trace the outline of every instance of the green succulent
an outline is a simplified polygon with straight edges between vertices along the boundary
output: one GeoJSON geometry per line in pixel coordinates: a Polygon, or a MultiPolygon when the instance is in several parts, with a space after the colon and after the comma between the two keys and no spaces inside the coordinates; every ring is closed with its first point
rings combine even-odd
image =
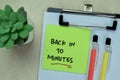
{"type": "Polygon", "coordinates": [[[20,7],[16,12],[8,5],[6,5],[4,9],[5,10],[0,9],[0,48],[4,47],[9,48],[10,48],[14,45],[20,45],[24,44],[25,40],[27,40],[27,39],[29,35],[29,31],[30,33],[33,29],[33,27],[29,24],[27,22],[27,14],[25,10],[24,11],[24,7],[20,7]]]}

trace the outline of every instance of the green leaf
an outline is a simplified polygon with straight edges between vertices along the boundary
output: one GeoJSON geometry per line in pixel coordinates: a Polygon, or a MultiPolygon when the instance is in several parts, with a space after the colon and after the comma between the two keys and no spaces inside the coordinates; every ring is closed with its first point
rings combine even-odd
{"type": "Polygon", "coordinates": [[[16,40],[16,44],[19,45],[20,45],[24,44],[24,39],[19,38],[19,39],[16,40]]]}
{"type": "Polygon", "coordinates": [[[13,26],[11,30],[11,32],[15,32],[16,30],[16,26],[13,26]]]}
{"type": "Polygon", "coordinates": [[[10,39],[6,42],[5,46],[7,49],[12,48],[12,47],[14,44],[14,40],[10,39]]]}
{"type": "Polygon", "coordinates": [[[4,11],[0,9],[0,23],[3,19],[4,13],[4,11]]]}
{"type": "Polygon", "coordinates": [[[3,48],[5,44],[0,42],[0,48],[3,48]]]}
{"type": "Polygon", "coordinates": [[[18,16],[16,12],[11,12],[10,15],[10,20],[13,24],[14,23],[17,21],[17,16],[18,16]]]}
{"type": "Polygon", "coordinates": [[[20,7],[17,11],[18,14],[24,11],[24,7],[20,7]]]}
{"type": "Polygon", "coordinates": [[[28,24],[24,26],[24,29],[28,31],[29,32],[33,30],[33,27],[30,25],[28,24]]]}
{"type": "Polygon", "coordinates": [[[9,21],[9,17],[5,16],[3,16],[3,21],[5,22],[9,21]]]}
{"type": "Polygon", "coordinates": [[[25,15],[21,14],[18,15],[18,20],[23,23],[26,22],[27,19],[25,15]]]}
{"type": "Polygon", "coordinates": [[[9,5],[8,5],[6,5],[4,11],[5,9],[5,13],[8,17],[10,14],[13,10],[9,5]]]}
{"type": "Polygon", "coordinates": [[[0,38],[0,41],[3,43],[7,41],[9,39],[9,35],[8,34],[4,34],[6,35],[2,35],[0,38]]]}
{"type": "Polygon", "coordinates": [[[23,27],[23,23],[21,22],[16,22],[18,23],[14,24],[14,28],[15,26],[17,30],[21,30],[23,27]]]}
{"type": "Polygon", "coordinates": [[[4,29],[9,28],[12,26],[8,23],[10,22],[1,22],[1,23],[0,27],[4,29]]]}
{"type": "Polygon", "coordinates": [[[4,29],[9,28],[12,26],[10,24],[3,27],[6,28],[4,29]]]}
{"type": "Polygon", "coordinates": [[[0,23],[2,20],[2,15],[0,13],[0,23]]]}
{"type": "Polygon", "coordinates": [[[28,31],[24,30],[23,30],[19,32],[19,37],[24,39],[28,37],[29,33],[28,31]]]}
{"type": "Polygon", "coordinates": [[[4,24],[3,26],[1,22],[0,26],[0,30],[3,29],[4,29],[4,24]]]}
{"type": "Polygon", "coordinates": [[[18,37],[18,33],[16,32],[11,34],[11,39],[16,40],[18,37]]]}
{"type": "Polygon", "coordinates": [[[1,22],[1,23],[0,27],[2,28],[6,28],[4,27],[8,24],[5,22],[1,22]]]}
{"type": "Polygon", "coordinates": [[[5,29],[1,28],[0,29],[0,34],[4,34],[9,32],[10,30],[10,28],[5,29]]]}
{"type": "Polygon", "coordinates": [[[1,8],[0,10],[0,14],[3,14],[4,12],[1,8]]]}
{"type": "Polygon", "coordinates": [[[20,13],[22,15],[26,17],[24,18],[27,18],[27,14],[26,11],[24,11],[20,13]]]}

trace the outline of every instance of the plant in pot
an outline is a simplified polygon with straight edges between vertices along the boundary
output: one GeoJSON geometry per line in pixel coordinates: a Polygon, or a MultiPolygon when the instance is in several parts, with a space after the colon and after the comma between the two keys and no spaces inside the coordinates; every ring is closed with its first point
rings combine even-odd
{"type": "Polygon", "coordinates": [[[31,37],[31,36],[33,29],[32,25],[31,25],[28,23],[27,14],[23,7],[20,7],[16,12],[8,5],[6,5],[4,9],[5,10],[0,9],[0,48],[7,47],[5,48],[10,48],[16,45],[22,45],[29,41],[29,40],[31,37]]]}

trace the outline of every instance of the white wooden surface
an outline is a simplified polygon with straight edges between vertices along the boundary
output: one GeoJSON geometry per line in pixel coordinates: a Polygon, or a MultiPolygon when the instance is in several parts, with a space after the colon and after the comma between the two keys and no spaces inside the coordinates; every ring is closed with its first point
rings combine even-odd
{"type": "Polygon", "coordinates": [[[15,10],[22,6],[24,6],[26,11],[27,11],[28,15],[33,23],[34,25],[34,39],[32,43],[23,47],[15,47],[11,49],[7,50],[3,48],[1,49],[0,50],[0,80],[37,80],[38,76],[39,61],[40,47],[41,41],[41,37],[43,21],[43,16],[44,10],[45,12],[48,7],[56,7],[61,8],[72,9],[83,10],[83,6],[85,3],[89,3],[93,4],[94,8],[93,9],[94,11],[105,12],[116,13],[120,13],[120,4],[119,6],[120,0],[0,0],[0,7],[2,10],[6,3],[7,4],[11,5],[15,10]]]}

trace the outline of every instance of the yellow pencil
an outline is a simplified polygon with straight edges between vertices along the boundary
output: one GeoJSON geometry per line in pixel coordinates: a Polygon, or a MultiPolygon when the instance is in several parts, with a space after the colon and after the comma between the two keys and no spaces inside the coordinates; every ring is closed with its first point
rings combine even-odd
{"type": "Polygon", "coordinates": [[[108,69],[108,65],[109,67],[108,63],[109,65],[110,63],[111,49],[110,45],[111,43],[111,39],[109,38],[107,38],[105,43],[106,47],[105,45],[105,50],[102,63],[100,75],[100,80],[107,80],[105,79],[106,77],[106,73],[108,69]]]}
{"type": "Polygon", "coordinates": [[[107,69],[109,57],[109,52],[104,52],[104,54],[102,64],[100,76],[100,80],[105,80],[107,69]]]}

